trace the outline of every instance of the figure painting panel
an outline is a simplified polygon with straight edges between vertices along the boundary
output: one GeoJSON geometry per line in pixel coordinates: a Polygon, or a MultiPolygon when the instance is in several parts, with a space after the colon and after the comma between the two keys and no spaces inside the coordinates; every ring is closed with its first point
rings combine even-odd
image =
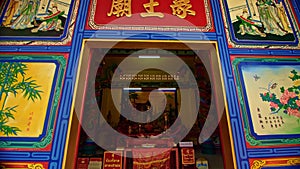
{"type": "Polygon", "coordinates": [[[33,37],[37,36],[58,37],[62,36],[67,26],[68,19],[72,3],[72,0],[22,0],[24,1],[16,0],[7,1],[7,5],[2,16],[1,24],[0,28],[1,32],[0,36],[13,37],[18,36],[33,37]]]}
{"type": "Polygon", "coordinates": [[[293,20],[292,13],[289,12],[290,5],[289,1],[281,0],[245,0],[241,1],[233,0],[229,0],[225,2],[226,12],[230,29],[231,38],[235,43],[239,44],[251,44],[262,43],[267,45],[272,44],[279,45],[277,44],[297,45],[298,39],[296,33],[297,26],[293,20]]]}

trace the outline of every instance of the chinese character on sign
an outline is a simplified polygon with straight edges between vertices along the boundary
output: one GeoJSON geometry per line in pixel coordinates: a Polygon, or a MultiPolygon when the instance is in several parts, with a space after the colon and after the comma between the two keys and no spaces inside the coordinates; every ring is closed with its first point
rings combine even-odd
{"type": "Polygon", "coordinates": [[[125,15],[128,17],[131,17],[131,0],[113,0],[112,2],[111,9],[109,13],[106,14],[109,16],[114,15],[118,17],[121,17],[125,15]]]}
{"type": "Polygon", "coordinates": [[[154,0],[150,0],[150,2],[143,5],[147,12],[148,13],[141,13],[140,15],[143,17],[149,17],[153,16],[163,18],[164,16],[164,14],[160,12],[154,12],[154,6],[158,6],[159,4],[158,2],[154,2],[154,0]]]}
{"type": "Polygon", "coordinates": [[[195,16],[196,14],[197,13],[193,10],[190,10],[191,7],[192,9],[192,5],[190,4],[190,0],[173,0],[173,4],[169,6],[171,7],[173,12],[171,13],[174,15],[178,16],[178,17],[183,19],[184,18],[188,15],[187,14],[195,16]]]}

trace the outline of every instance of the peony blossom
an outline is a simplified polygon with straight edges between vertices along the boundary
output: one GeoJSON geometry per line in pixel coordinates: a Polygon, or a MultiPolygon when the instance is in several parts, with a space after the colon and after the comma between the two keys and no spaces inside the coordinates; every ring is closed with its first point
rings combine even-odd
{"type": "Polygon", "coordinates": [[[289,107],[287,110],[288,114],[293,116],[298,117],[300,118],[300,113],[297,109],[293,109],[289,107]]]}
{"type": "Polygon", "coordinates": [[[300,108],[300,100],[296,100],[297,107],[298,105],[300,108]]]}
{"type": "Polygon", "coordinates": [[[291,98],[293,98],[297,96],[295,92],[288,92],[288,96],[291,98]]]}
{"type": "Polygon", "coordinates": [[[292,98],[296,97],[297,96],[294,92],[290,92],[287,90],[286,89],[280,99],[280,102],[283,104],[287,104],[289,99],[292,98]]]}
{"type": "Polygon", "coordinates": [[[279,107],[278,104],[274,103],[275,102],[270,102],[270,106],[274,108],[278,108],[279,107]]]}
{"type": "Polygon", "coordinates": [[[290,98],[286,95],[282,95],[280,99],[280,102],[283,104],[287,104],[289,99],[290,98]]]}

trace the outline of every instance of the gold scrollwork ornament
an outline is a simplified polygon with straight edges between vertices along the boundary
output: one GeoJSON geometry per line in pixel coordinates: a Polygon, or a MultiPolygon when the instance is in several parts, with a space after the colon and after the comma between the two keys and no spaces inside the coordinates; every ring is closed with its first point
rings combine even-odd
{"type": "Polygon", "coordinates": [[[255,160],[252,165],[251,168],[252,169],[261,169],[266,163],[266,161],[264,160],[255,160]]]}
{"type": "Polygon", "coordinates": [[[288,159],[288,164],[293,165],[299,165],[300,163],[300,159],[290,159],[289,161],[288,159]]]}
{"type": "Polygon", "coordinates": [[[42,164],[28,164],[28,169],[45,169],[42,164]]]}

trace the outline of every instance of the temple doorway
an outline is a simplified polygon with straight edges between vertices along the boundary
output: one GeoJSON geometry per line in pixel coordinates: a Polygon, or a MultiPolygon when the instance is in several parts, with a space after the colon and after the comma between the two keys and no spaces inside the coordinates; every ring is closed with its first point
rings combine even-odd
{"type": "MultiPolygon", "coordinates": [[[[174,144],[170,156],[169,168],[195,168],[200,165],[198,160],[202,160],[203,164],[208,163],[210,168],[221,169],[231,166],[230,161],[226,163],[223,162],[231,158],[229,139],[225,114],[215,118],[220,120],[219,124],[205,141],[199,141],[199,135],[204,130],[206,121],[212,104],[217,103],[215,99],[223,101],[222,94],[218,93],[221,98],[211,97],[218,92],[222,92],[219,87],[217,90],[211,86],[217,82],[221,85],[219,72],[217,62],[217,58],[211,58],[213,49],[206,46],[215,46],[204,44],[192,44],[192,49],[180,43],[175,43],[169,46],[161,43],[154,44],[150,43],[146,45],[135,42],[132,43],[138,45],[133,48],[126,42],[119,43],[112,48],[98,48],[91,45],[88,50],[90,59],[87,63],[89,69],[84,74],[88,76],[95,76],[94,80],[94,84],[90,86],[93,90],[85,86],[85,95],[90,91],[94,92],[96,99],[93,103],[86,104],[81,113],[81,119],[90,119],[88,122],[92,127],[94,122],[98,120],[96,115],[99,109],[101,114],[110,127],[119,133],[134,138],[159,138],[162,134],[167,132],[181,113],[181,104],[184,99],[180,93],[187,93],[193,101],[195,97],[199,96],[199,105],[193,104],[187,105],[188,109],[192,111],[197,109],[198,112],[196,118],[189,120],[193,124],[181,142],[191,145],[195,155],[195,160],[193,165],[183,165],[181,148],[179,144],[174,144]],[[175,55],[180,58],[187,67],[176,67],[174,72],[170,72],[150,67],[136,73],[125,71],[120,68],[120,64],[129,56],[137,57],[139,64],[146,65],[150,62],[155,62],[155,64],[165,64],[159,62],[170,62],[175,55]],[[196,81],[197,92],[178,85],[176,80],[184,78],[187,71],[191,71],[196,81]],[[119,100],[121,111],[127,111],[127,114],[123,115],[115,104],[113,95],[117,95],[119,100]],[[201,58],[208,58],[210,67],[206,66],[201,58]],[[129,87],[120,87],[122,83],[129,83],[129,87]],[[91,67],[96,67],[96,75],[91,71],[91,67]],[[101,58],[100,62],[92,62],[96,58],[101,58]],[[139,114],[140,112],[149,113],[146,116],[139,114]],[[112,83],[113,78],[117,79],[117,83],[112,83]],[[218,76],[210,78],[211,73],[218,76]],[[164,93],[164,98],[159,94],[164,93]],[[131,120],[131,115],[136,120],[131,120]],[[160,91],[157,95],[154,91],[160,91]],[[149,48],[145,51],[145,46],[149,48]]],[[[106,150],[97,144],[97,139],[90,136],[86,129],[79,125],[77,144],[77,150],[76,159],[87,159],[99,158],[103,159],[106,150]]],[[[108,140],[115,151],[121,151],[126,155],[132,155],[135,148],[142,146],[137,143],[120,139],[108,140]]],[[[134,159],[125,157],[121,168],[136,168],[134,159]]],[[[147,145],[147,148],[159,148],[160,141],[155,144],[147,145]]],[[[184,132],[185,126],[178,128],[178,132],[184,132]]],[[[185,79],[184,84],[189,84],[189,79],[185,79]]],[[[103,132],[98,130],[93,133],[103,132]]]]}

